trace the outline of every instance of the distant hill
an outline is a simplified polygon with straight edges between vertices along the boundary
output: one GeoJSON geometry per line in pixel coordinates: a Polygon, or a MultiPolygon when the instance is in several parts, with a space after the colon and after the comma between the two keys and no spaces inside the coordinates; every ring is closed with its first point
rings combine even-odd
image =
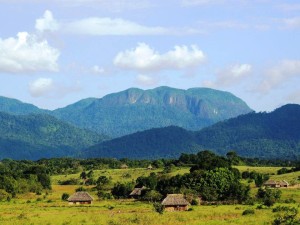
{"type": "Polygon", "coordinates": [[[95,131],[99,133],[104,133],[112,137],[117,137],[136,132],[159,127],[164,127],[172,125],[178,126],[190,130],[197,130],[223,120],[253,111],[240,99],[230,93],[206,88],[193,88],[186,90],[177,89],[168,87],[160,87],[149,90],[144,90],[133,88],[117,93],[107,95],[100,99],[85,99],[71,105],[53,111],[51,114],[60,119],[71,123],[77,126],[95,131]]]}
{"type": "Polygon", "coordinates": [[[43,113],[47,111],[45,110],[43,110],[31,104],[21,102],[21,101],[14,99],[0,96],[0,112],[5,112],[17,115],[24,115],[34,113],[43,113]]]}
{"type": "Polygon", "coordinates": [[[173,158],[177,157],[182,153],[195,153],[200,150],[209,149],[221,154],[226,154],[228,151],[235,150],[239,155],[248,157],[294,159],[300,156],[300,105],[290,104],[281,107],[270,113],[251,113],[227,120],[208,127],[196,132],[189,131],[176,127],[172,127],[153,129],[133,134],[103,142],[84,151],[83,156],[88,157],[101,157],[99,156],[122,158],[173,158]]]}
{"type": "Polygon", "coordinates": [[[93,132],[78,128],[74,126],[61,121],[51,116],[39,114],[23,115],[13,115],[1,112],[0,113],[0,159],[6,158],[19,159],[29,159],[33,160],[41,158],[57,157],[75,155],[78,151],[100,142],[106,138],[94,132],[93,132]]]}

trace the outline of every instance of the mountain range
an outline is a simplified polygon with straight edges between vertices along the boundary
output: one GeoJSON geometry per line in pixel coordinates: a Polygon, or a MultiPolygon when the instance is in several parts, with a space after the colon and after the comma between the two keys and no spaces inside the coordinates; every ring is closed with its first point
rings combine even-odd
{"type": "Polygon", "coordinates": [[[159,87],[154,89],[144,90],[133,88],[99,98],[87,98],[65,107],[51,111],[42,109],[15,99],[0,97],[0,158],[29,159],[69,156],[81,157],[152,158],[172,158],[177,157],[182,153],[194,153],[205,149],[209,149],[221,154],[234,149],[239,155],[250,157],[277,158],[294,158],[300,156],[299,141],[299,123],[300,114],[299,105],[286,105],[270,113],[254,113],[245,102],[230,93],[206,88],[193,88],[184,90],[167,87],[159,87]]]}
{"type": "Polygon", "coordinates": [[[158,128],[152,129],[103,142],[90,148],[83,152],[85,157],[101,157],[132,158],[149,158],[153,159],[158,158],[173,158],[177,157],[182,153],[195,153],[199,151],[208,149],[223,155],[230,151],[235,151],[240,155],[246,157],[255,157],[271,159],[295,159],[300,157],[300,105],[292,104],[288,104],[270,113],[251,113],[227,120],[194,132],[185,130],[185,129],[173,126],[164,128],[158,128]]]}
{"type": "Polygon", "coordinates": [[[62,120],[83,128],[86,128],[111,137],[118,137],[136,132],[153,128],[164,127],[174,125],[190,130],[197,130],[223,120],[247,113],[252,111],[245,102],[228,92],[220,91],[207,88],[193,88],[186,90],[178,89],[167,87],[158,87],[158,88],[147,90],[142,90],[137,88],[133,88],[120,92],[107,95],[99,99],[91,98],[82,100],[76,103],[60,109],[54,110],[52,115],[62,120]]]}

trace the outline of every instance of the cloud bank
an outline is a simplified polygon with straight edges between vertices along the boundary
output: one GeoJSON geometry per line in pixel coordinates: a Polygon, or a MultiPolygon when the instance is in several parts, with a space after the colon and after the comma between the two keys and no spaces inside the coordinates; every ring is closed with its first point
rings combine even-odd
{"type": "Polygon", "coordinates": [[[174,70],[189,69],[198,66],[204,62],[206,57],[202,51],[195,45],[189,47],[184,45],[180,46],[175,46],[174,49],[167,52],[163,54],[161,54],[153,49],[145,43],[139,43],[136,48],[119,52],[114,59],[114,65],[122,69],[133,70],[143,72],[154,72],[164,70],[174,70]]]}

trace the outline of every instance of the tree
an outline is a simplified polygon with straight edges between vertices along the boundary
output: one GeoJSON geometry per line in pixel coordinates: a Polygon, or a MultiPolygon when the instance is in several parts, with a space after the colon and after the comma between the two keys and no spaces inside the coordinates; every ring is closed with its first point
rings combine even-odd
{"type": "Polygon", "coordinates": [[[276,201],[278,201],[280,199],[281,195],[281,191],[279,189],[275,189],[265,188],[266,189],[259,188],[257,194],[257,198],[258,198],[262,200],[263,204],[269,207],[274,205],[276,201]]]}
{"type": "Polygon", "coordinates": [[[112,195],[116,198],[128,198],[129,196],[129,195],[134,187],[133,183],[116,183],[112,189],[111,191],[112,195]]]}
{"type": "Polygon", "coordinates": [[[143,197],[144,200],[151,202],[156,202],[161,200],[163,196],[158,192],[154,190],[149,190],[151,191],[147,191],[143,197]]]}

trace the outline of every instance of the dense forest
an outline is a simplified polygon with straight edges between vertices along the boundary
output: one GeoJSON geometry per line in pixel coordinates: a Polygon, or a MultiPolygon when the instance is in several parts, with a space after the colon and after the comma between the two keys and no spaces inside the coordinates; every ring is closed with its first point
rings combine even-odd
{"type": "Polygon", "coordinates": [[[77,152],[93,144],[99,143],[107,137],[88,130],[81,129],[67,123],[61,121],[51,116],[43,114],[15,115],[0,112],[0,119],[1,123],[0,130],[0,158],[27,159],[35,159],[66,156],[73,156],[79,153],[77,152]]]}
{"type": "Polygon", "coordinates": [[[300,157],[300,106],[295,104],[290,104],[281,107],[270,113],[251,113],[227,120],[195,132],[185,130],[185,129],[173,126],[165,128],[158,128],[140,132],[104,142],[90,148],[82,154],[86,157],[98,157],[102,156],[106,157],[129,158],[176,158],[182,153],[195,153],[201,150],[211,150],[219,154],[225,155],[229,151],[235,151],[240,155],[244,157],[256,157],[266,159],[294,159],[300,157]]]}

